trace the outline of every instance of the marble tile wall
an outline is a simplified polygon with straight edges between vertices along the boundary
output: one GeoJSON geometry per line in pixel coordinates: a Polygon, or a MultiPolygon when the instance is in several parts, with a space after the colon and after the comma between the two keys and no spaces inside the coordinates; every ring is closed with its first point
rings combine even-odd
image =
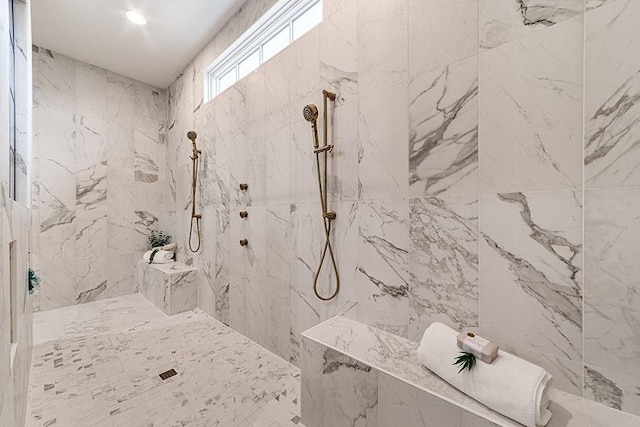
{"type": "Polygon", "coordinates": [[[46,49],[33,46],[34,86],[34,159],[36,171],[33,188],[33,229],[34,261],[43,283],[36,295],[35,309],[44,311],[135,292],[134,277],[135,263],[146,249],[148,231],[162,226],[166,212],[163,201],[166,178],[166,141],[165,137],[166,95],[163,91],[46,49]]]}
{"type": "Polygon", "coordinates": [[[28,275],[30,242],[29,237],[31,211],[28,198],[31,166],[29,154],[31,147],[30,85],[31,81],[30,22],[30,1],[15,0],[4,2],[0,8],[0,326],[0,406],[0,425],[15,426],[24,425],[27,407],[27,396],[31,364],[32,342],[32,299],[28,293],[27,279],[28,275]],[[10,192],[10,157],[10,127],[14,125],[17,136],[15,193],[10,192]],[[16,73],[15,92],[10,92],[12,75],[12,35],[15,43],[15,61],[16,73]],[[17,121],[10,120],[9,102],[11,96],[15,96],[17,121]],[[10,28],[12,5],[13,9],[13,34],[10,28]]]}
{"type": "MultiPolygon", "coordinates": [[[[434,319],[458,328],[473,327],[513,352],[553,371],[559,388],[640,415],[637,387],[640,375],[631,361],[640,357],[637,328],[640,317],[634,257],[638,214],[637,174],[640,61],[629,53],[639,42],[640,5],[632,0],[543,0],[535,2],[510,0],[369,0],[324,0],[324,21],[270,61],[207,104],[203,102],[203,69],[274,2],[249,1],[169,87],[167,199],[172,230],[182,248],[181,257],[201,268],[199,307],[295,364],[300,363],[300,332],[335,314],[346,301],[359,301],[362,320],[416,341],[434,319]],[[321,104],[321,89],[337,91],[330,138],[336,147],[330,162],[330,205],[338,214],[333,233],[342,284],[340,295],[331,302],[319,302],[312,290],[314,271],[321,254],[322,232],[310,128],[300,114],[305,103],[321,104]],[[203,251],[193,255],[186,249],[190,203],[189,145],[185,133],[196,129],[203,151],[198,202],[203,211],[203,251]],[[237,245],[242,237],[250,240],[247,249],[237,245]],[[240,192],[239,183],[249,183],[249,192],[240,192]],[[237,215],[243,209],[250,213],[246,221],[237,215]]],[[[328,292],[332,273],[321,271],[321,292],[328,292]]]]}

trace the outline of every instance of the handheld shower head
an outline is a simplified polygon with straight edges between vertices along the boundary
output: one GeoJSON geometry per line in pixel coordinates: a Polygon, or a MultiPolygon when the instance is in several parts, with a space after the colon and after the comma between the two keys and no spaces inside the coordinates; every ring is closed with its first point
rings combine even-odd
{"type": "Polygon", "coordinates": [[[193,151],[193,155],[192,159],[197,159],[198,157],[201,152],[202,151],[198,149],[196,143],[197,133],[193,131],[189,131],[188,133],[187,131],[187,137],[192,143],[193,151]]]}
{"type": "Polygon", "coordinates": [[[307,104],[303,109],[303,115],[306,121],[313,123],[317,120],[318,115],[318,111],[317,107],[313,104],[307,104]]]}
{"type": "Polygon", "coordinates": [[[313,104],[307,104],[303,109],[303,116],[305,120],[311,123],[314,136],[314,148],[318,148],[319,144],[317,126],[318,108],[313,104]]]}

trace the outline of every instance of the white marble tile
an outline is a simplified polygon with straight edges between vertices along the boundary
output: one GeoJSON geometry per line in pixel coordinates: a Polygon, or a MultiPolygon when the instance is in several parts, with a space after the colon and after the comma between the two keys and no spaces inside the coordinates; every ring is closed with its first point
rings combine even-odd
{"type": "Polygon", "coordinates": [[[360,203],[357,213],[359,234],[358,251],[358,262],[356,280],[357,292],[356,300],[364,300],[376,303],[380,310],[393,311],[404,313],[408,313],[410,276],[409,269],[409,251],[410,247],[409,230],[409,218],[408,201],[404,199],[388,199],[384,200],[370,201],[360,203]]]}
{"type": "Polygon", "coordinates": [[[382,0],[374,0],[364,3],[358,2],[357,36],[358,68],[358,81],[359,95],[363,97],[376,95],[381,98],[385,98],[380,91],[406,82],[407,68],[407,31],[397,31],[398,28],[407,28],[408,0],[401,0],[390,2],[382,0]]]}
{"type": "Polygon", "coordinates": [[[409,328],[408,319],[406,313],[395,311],[388,311],[380,310],[375,302],[361,301],[348,301],[341,309],[337,315],[344,317],[405,338],[409,337],[409,328]]]}
{"type": "Polygon", "coordinates": [[[527,191],[570,189],[580,185],[582,177],[582,145],[583,39],[584,25],[582,16],[578,16],[498,48],[480,53],[479,62],[480,111],[479,116],[479,163],[480,185],[482,192],[527,191]]]}
{"type": "Polygon", "coordinates": [[[378,372],[365,364],[350,358],[341,353],[330,349],[326,349],[323,356],[322,383],[322,390],[323,426],[359,425],[369,427],[378,427],[378,372]]]}
{"type": "MultiPolygon", "coordinates": [[[[292,123],[298,120],[302,117],[302,112],[301,108],[308,103],[314,102],[319,106],[318,102],[321,98],[322,90],[320,78],[319,39],[319,33],[318,26],[305,34],[298,39],[286,49],[277,56],[282,55],[285,66],[284,70],[285,74],[279,77],[287,76],[286,77],[289,88],[288,122],[292,123]]],[[[272,127],[267,126],[267,130],[272,130],[272,127]]]]}
{"type": "Polygon", "coordinates": [[[193,309],[197,307],[198,289],[198,271],[191,269],[190,271],[178,272],[173,272],[169,273],[170,277],[170,314],[174,314],[193,309]]]}
{"type": "Polygon", "coordinates": [[[92,214],[79,213],[75,221],[75,242],[76,248],[75,271],[75,299],[77,304],[98,300],[107,287],[107,276],[108,266],[106,262],[108,251],[107,240],[108,220],[106,214],[92,214]]]}
{"type": "MultiPolygon", "coordinates": [[[[297,120],[291,124],[290,129],[286,129],[290,132],[289,163],[289,183],[290,199],[292,203],[306,203],[319,201],[319,194],[317,178],[317,173],[316,156],[313,154],[314,140],[311,124],[304,120],[297,120]]],[[[300,116],[302,117],[302,107],[300,107],[300,116]]],[[[323,167],[322,158],[319,166],[323,167]]],[[[319,138],[323,137],[319,132],[319,138]]],[[[322,127],[320,120],[319,126],[322,127]]]]}
{"type": "Polygon", "coordinates": [[[75,92],[76,88],[75,75],[75,62],[73,59],[44,48],[40,48],[37,54],[33,55],[33,82],[34,108],[50,108],[60,111],[73,112],[75,105],[75,92]]]}
{"type": "Polygon", "coordinates": [[[384,331],[344,317],[337,316],[303,332],[304,339],[310,339],[334,350],[345,354],[352,358],[363,361],[371,365],[382,366],[395,354],[402,349],[404,344],[407,340],[384,331]]]}
{"type": "MultiPolygon", "coordinates": [[[[289,127],[285,127],[264,136],[265,152],[265,173],[266,177],[265,190],[265,202],[270,205],[275,204],[287,204],[290,200],[290,168],[289,155],[291,147],[289,127]]],[[[307,148],[311,149],[310,144],[307,148]]]]}
{"type": "Polygon", "coordinates": [[[228,261],[231,267],[240,271],[263,276],[266,276],[267,265],[266,261],[268,252],[267,245],[267,208],[263,206],[257,207],[242,207],[230,210],[230,235],[231,235],[229,255],[231,256],[228,261]],[[248,218],[240,218],[240,212],[245,210],[248,214],[248,218]],[[240,239],[246,239],[249,243],[245,246],[240,246],[240,239]]]}
{"type": "Polygon", "coordinates": [[[615,420],[615,425],[621,427],[636,427],[640,426],[640,418],[623,412],[617,411],[600,404],[587,400],[584,401],[588,420],[590,427],[606,427],[611,425],[612,420],[615,420]]]}
{"type": "Polygon", "coordinates": [[[587,11],[594,9],[595,9],[613,1],[615,0],[586,0],[586,7],[587,11]]]}
{"type": "Polygon", "coordinates": [[[409,134],[409,175],[410,195],[414,197],[443,194],[475,194],[478,189],[478,72],[477,56],[464,61],[415,77],[408,86],[409,134]]]}
{"type": "Polygon", "coordinates": [[[583,13],[584,9],[584,0],[533,0],[496,2],[489,0],[480,0],[479,5],[479,20],[480,48],[485,49],[490,49],[539,31],[544,31],[544,28],[552,26],[583,13]]]}
{"type": "Polygon", "coordinates": [[[320,60],[320,77],[330,85],[333,90],[339,94],[337,105],[343,105],[340,98],[344,98],[345,102],[354,101],[357,96],[358,50],[358,26],[352,24],[357,21],[358,11],[358,2],[354,0],[328,0],[323,2],[323,21],[320,25],[319,56],[320,60]]]}
{"type": "Polygon", "coordinates": [[[135,165],[134,164],[135,181],[143,183],[153,183],[158,181],[159,166],[158,159],[159,143],[157,130],[136,128],[133,133],[134,143],[135,165]]]}
{"type": "Polygon", "coordinates": [[[585,172],[585,185],[589,187],[605,187],[621,185],[640,185],[640,174],[636,169],[640,153],[636,145],[640,134],[640,125],[637,118],[640,112],[640,104],[636,101],[640,95],[640,59],[635,55],[627,54],[635,49],[640,41],[640,35],[635,30],[640,14],[640,4],[632,1],[619,0],[610,2],[599,8],[589,11],[586,16],[585,65],[585,152],[584,156],[585,172]]]}
{"type": "Polygon", "coordinates": [[[76,111],[81,111],[83,115],[95,118],[105,118],[107,111],[107,70],[79,61],[75,61],[75,105],[76,111]]]}
{"type": "MultiPolygon", "coordinates": [[[[635,394],[635,385],[640,377],[640,370],[632,365],[640,356],[640,347],[637,343],[638,334],[633,321],[640,316],[637,294],[637,281],[638,269],[635,255],[640,228],[636,225],[640,206],[638,202],[640,187],[619,187],[587,190],[585,196],[585,268],[584,359],[585,363],[596,367],[602,374],[602,387],[614,389],[609,397],[603,397],[601,393],[593,392],[597,399],[613,407],[621,407],[629,412],[640,413],[640,403],[635,394]]],[[[585,380],[585,386],[589,387],[589,383],[585,380]]],[[[597,374],[593,380],[597,383],[597,374]]]]}
{"type": "Polygon", "coordinates": [[[478,325],[478,203],[477,196],[444,196],[410,200],[410,228],[411,246],[410,250],[409,317],[409,338],[415,340],[420,340],[426,327],[434,321],[441,321],[457,329],[478,325]]]}
{"type": "Polygon", "coordinates": [[[290,279],[290,273],[291,251],[292,246],[291,237],[291,221],[290,204],[273,206],[266,209],[266,215],[264,232],[266,236],[266,254],[265,258],[266,266],[266,276],[288,282],[290,279]]]}
{"type": "Polygon", "coordinates": [[[105,147],[106,132],[106,122],[96,116],[76,116],[77,126],[75,142],[76,174],[76,210],[103,210],[107,201],[107,159],[105,147]]]}
{"type": "Polygon", "coordinates": [[[387,426],[398,425],[406,427],[417,427],[431,425],[437,426],[462,427],[462,410],[446,401],[420,390],[413,386],[384,373],[378,373],[379,385],[379,399],[378,408],[380,426],[387,426]]]}
{"type": "Polygon", "coordinates": [[[339,91],[337,95],[341,101],[334,104],[339,106],[330,110],[329,115],[329,132],[328,143],[334,145],[333,149],[328,158],[328,199],[335,201],[341,200],[343,201],[354,200],[358,198],[359,189],[358,170],[359,153],[358,122],[358,102],[356,97],[344,98],[351,95],[339,91]]]}
{"type": "Polygon", "coordinates": [[[301,393],[300,394],[300,401],[301,417],[307,427],[316,426],[321,426],[323,422],[323,408],[322,403],[323,397],[322,388],[323,354],[326,347],[309,339],[302,338],[300,348],[301,393]]]}
{"type": "Polygon", "coordinates": [[[290,94],[290,88],[287,81],[282,77],[288,75],[288,60],[290,60],[290,50],[286,49],[284,51],[269,60],[264,66],[266,75],[265,80],[266,104],[268,107],[266,110],[266,131],[271,132],[282,128],[289,124],[289,120],[290,102],[289,98],[290,94]]]}
{"type": "Polygon", "coordinates": [[[513,344],[529,347],[535,350],[580,361],[582,353],[582,193],[567,191],[542,193],[509,193],[481,195],[479,208],[480,256],[479,318],[481,331],[486,334],[513,344]]]}
{"type": "Polygon", "coordinates": [[[241,307],[231,305],[230,310],[241,309],[245,326],[243,333],[253,340],[281,357],[285,360],[289,360],[289,315],[288,311],[289,303],[289,288],[286,280],[272,279],[260,276],[248,275],[245,291],[245,305],[241,307]]]}
{"type": "Polygon", "coordinates": [[[640,400],[637,394],[637,387],[640,376],[637,369],[633,366],[628,369],[617,367],[609,369],[584,364],[584,372],[583,376],[584,384],[584,398],[594,401],[611,408],[640,416],[640,400]]]}
{"type": "Polygon", "coordinates": [[[374,95],[359,97],[359,136],[360,140],[358,169],[359,177],[359,196],[364,199],[373,199],[408,196],[408,142],[408,133],[407,88],[405,84],[398,85],[376,91],[374,95]]]}
{"type": "Polygon", "coordinates": [[[408,54],[409,78],[410,82],[422,74],[436,70],[476,55],[478,51],[478,1],[468,0],[433,0],[429,1],[415,0],[409,0],[408,19],[408,54]]]}

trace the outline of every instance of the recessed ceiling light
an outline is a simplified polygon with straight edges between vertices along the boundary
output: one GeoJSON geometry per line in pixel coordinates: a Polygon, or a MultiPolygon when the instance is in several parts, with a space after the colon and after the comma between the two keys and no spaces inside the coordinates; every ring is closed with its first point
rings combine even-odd
{"type": "Polygon", "coordinates": [[[126,14],[127,18],[134,23],[140,25],[145,25],[147,22],[146,18],[138,12],[136,11],[130,10],[126,12],[126,14]]]}

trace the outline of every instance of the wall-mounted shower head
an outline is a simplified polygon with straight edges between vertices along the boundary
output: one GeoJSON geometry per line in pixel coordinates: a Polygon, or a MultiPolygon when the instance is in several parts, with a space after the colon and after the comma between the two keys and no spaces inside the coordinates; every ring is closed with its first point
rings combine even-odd
{"type": "Polygon", "coordinates": [[[303,115],[306,121],[313,123],[317,120],[318,116],[318,111],[317,107],[313,104],[307,104],[303,109],[303,115]]]}
{"type": "Polygon", "coordinates": [[[305,120],[311,123],[313,132],[314,140],[313,144],[315,149],[319,147],[319,143],[317,127],[318,109],[314,104],[307,104],[303,109],[303,116],[305,120]]]}

